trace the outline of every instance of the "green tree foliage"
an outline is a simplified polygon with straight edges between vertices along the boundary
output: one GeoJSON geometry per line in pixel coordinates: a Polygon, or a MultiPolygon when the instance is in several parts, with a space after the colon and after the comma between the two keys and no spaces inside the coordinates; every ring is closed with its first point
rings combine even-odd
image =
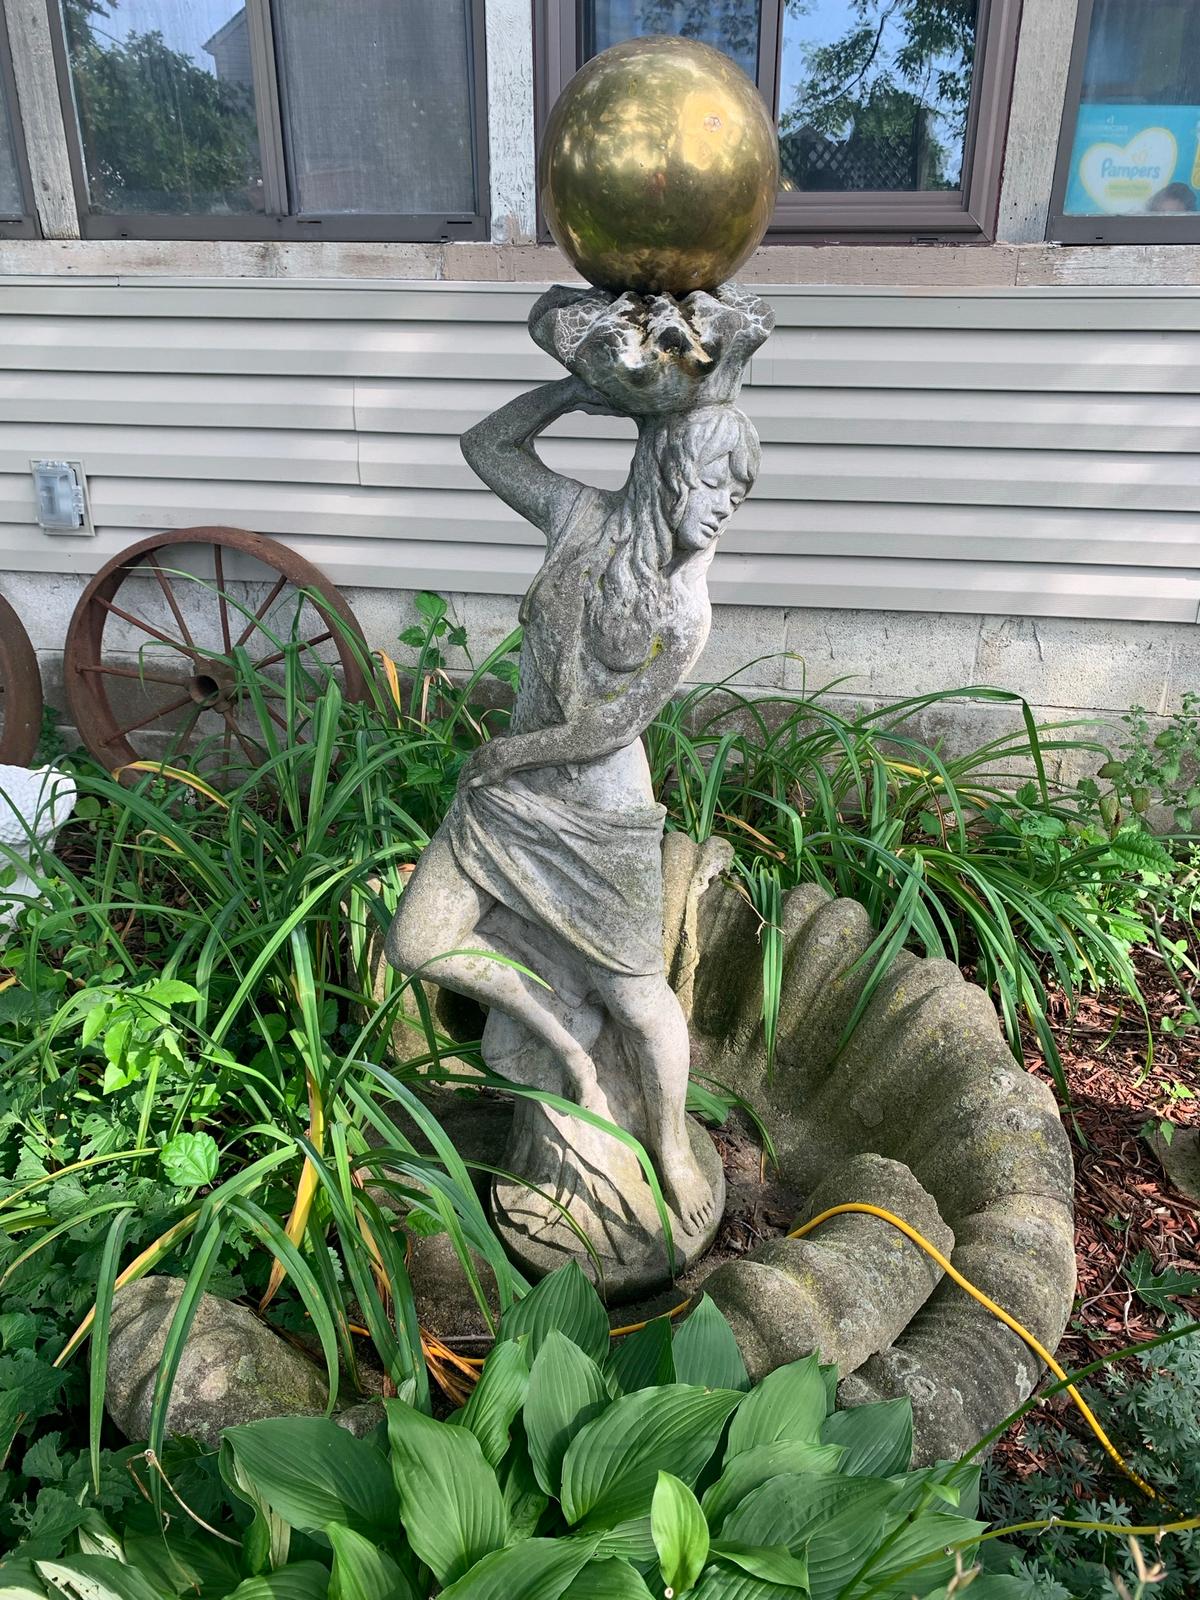
{"type": "Polygon", "coordinates": [[[85,147],[91,203],[96,210],[186,213],[253,209],[253,180],[258,157],[256,124],[252,93],[246,85],[219,81],[184,53],[170,47],[159,31],[133,32],[121,39],[108,26],[118,0],[65,0],[65,20],[75,94],[85,147]]]}
{"type": "MultiPolygon", "coordinates": [[[[847,172],[909,166],[909,180],[894,187],[945,188],[953,181],[948,168],[951,147],[962,141],[970,99],[978,0],[849,0],[850,26],[838,39],[806,48],[804,76],[792,105],[782,108],[780,122],[787,160],[787,141],[814,135],[841,142],[845,147],[847,172]],[[950,143],[944,144],[932,130],[935,113],[950,143]]],[[[788,0],[788,16],[798,20],[812,14],[816,0],[788,0]]],[[[870,181],[821,187],[870,187],[870,181]]]]}

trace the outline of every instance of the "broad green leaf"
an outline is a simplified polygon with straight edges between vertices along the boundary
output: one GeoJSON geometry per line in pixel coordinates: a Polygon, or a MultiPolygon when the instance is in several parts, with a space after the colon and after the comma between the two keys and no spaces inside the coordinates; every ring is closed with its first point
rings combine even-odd
{"type": "Polygon", "coordinates": [[[246,1579],[230,1592],[225,1600],[324,1600],[329,1586],[329,1573],[325,1567],[314,1561],[291,1563],[274,1571],[246,1579]]]}
{"type": "Polygon", "coordinates": [[[652,1593],[639,1573],[628,1561],[612,1557],[591,1560],[564,1592],[564,1600],[654,1600],[652,1593]]]}
{"type": "Polygon", "coordinates": [[[427,591],[421,591],[414,597],[414,605],[419,614],[433,622],[437,622],[446,615],[448,608],[447,601],[441,596],[435,593],[427,591]]]}
{"type": "Polygon", "coordinates": [[[524,1334],[529,1335],[528,1360],[533,1362],[551,1330],[562,1332],[597,1363],[604,1361],[609,1346],[609,1322],[604,1307],[592,1285],[576,1262],[571,1261],[540,1281],[530,1293],[512,1306],[502,1319],[499,1335],[501,1341],[515,1339],[524,1334]]]}
{"type": "Polygon", "coordinates": [[[1028,1600],[1035,1593],[1030,1580],[1026,1578],[994,1573],[981,1573],[972,1578],[968,1587],[956,1586],[953,1597],[945,1584],[925,1596],[923,1600],[968,1600],[968,1596],[975,1600],[1028,1600]]]}
{"type": "Polygon", "coordinates": [[[819,1371],[824,1382],[826,1393],[826,1415],[832,1414],[836,1407],[836,1398],[839,1375],[837,1363],[819,1364],[819,1371]]]}
{"type": "Polygon", "coordinates": [[[809,1587],[807,1559],[802,1555],[795,1555],[785,1546],[762,1546],[748,1545],[732,1541],[719,1541],[712,1545],[713,1555],[766,1582],[807,1592],[809,1587]]]}
{"type": "Polygon", "coordinates": [[[147,999],[166,1006],[199,1001],[201,996],[198,990],[190,984],[179,979],[159,978],[146,985],[143,991],[147,999]]]}
{"type": "Polygon", "coordinates": [[[400,1512],[411,1547],[443,1586],[452,1584],[486,1556],[504,1546],[510,1534],[508,1515],[495,1474],[485,1460],[478,1439],[468,1430],[436,1422],[400,1400],[385,1401],[393,1473],[400,1500],[400,1512]]]}
{"type": "Polygon", "coordinates": [[[1200,1273],[1182,1273],[1171,1266],[1156,1275],[1149,1251],[1143,1247],[1124,1270],[1124,1275],[1134,1291],[1143,1302],[1158,1311],[1169,1311],[1177,1309],[1173,1304],[1173,1297],[1187,1297],[1200,1293],[1200,1273]]]}
{"type": "Polygon", "coordinates": [[[222,1449],[234,1459],[239,1475],[277,1516],[292,1527],[309,1533],[322,1531],[331,1523],[341,1523],[364,1535],[380,1538],[393,1537],[400,1509],[385,1457],[371,1443],[357,1439],[328,1419],[319,1417],[291,1417],[254,1422],[225,1430],[222,1449]]]}
{"type": "Polygon", "coordinates": [[[610,1527],[648,1511],[659,1470],[670,1472],[691,1486],[716,1449],[727,1418],[743,1399],[741,1393],[677,1385],[664,1388],[644,1390],[622,1397],[580,1431],[568,1449],[563,1463],[561,1504],[567,1520],[573,1524],[586,1519],[588,1529],[610,1527]]]}
{"type": "Polygon", "coordinates": [[[512,1445],[503,1473],[501,1487],[510,1527],[509,1543],[532,1537],[550,1502],[550,1497],[541,1489],[535,1474],[523,1425],[518,1419],[514,1424],[512,1445]]]}
{"type": "MultiPolygon", "coordinates": [[[[118,1559],[97,1555],[78,1555],[59,1561],[37,1560],[32,1564],[51,1594],[58,1593],[70,1600],[161,1600],[160,1592],[140,1573],[118,1559]]],[[[4,1575],[0,1568],[0,1586],[4,1575]]]]}
{"type": "Polygon", "coordinates": [[[840,1536],[848,1528],[848,1560],[843,1581],[849,1580],[885,1524],[885,1515],[895,1495],[893,1487],[875,1478],[811,1477],[774,1477],[745,1499],[725,1520],[721,1540],[752,1546],[782,1545],[799,1554],[807,1542],[811,1579],[815,1594],[817,1565],[829,1533],[833,1536],[834,1554],[840,1554],[840,1536]]]}
{"type": "Polygon", "coordinates": [[[714,1562],[709,1566],[698,1587],[693,1593],[692,1600],[797,1600],[798,1591],[794,1588],[769,1582],[751,1575],[726,1563],[714,1562]]]}
{"type": "Polygon", "coordinates": [[[397,1563],[377,1544],[343,1525],[331,1524],[324,1530],[334,1554],[332,1576],[329,1588],[330,1600],[417,1600],[415,1592],[397,1563]]]}
{"type": "Polygon", "coordinates": [[[666,1587],[678,1596],[694,1587],[707,1561],[710,1541],[707,1522],[693,1491],[672,1474],[660,1471],[652,1499],[651,1526],[661,1574],[666,1587]]]}
{"type": "Polygon", "coordinates": [[[649,1513],[642,1516],[627,1520],[601,1532],[596,1552],[597,1558],[616,1557],[641,1566],[651,1565],[658,1559],[649,1513]]]}
{"type": "Polygon", "coordinates": [[[704,1493],[702,1504],[711,1529],[716,1533],[730,1512],[760,1486],[774,1477],[804,1475],[830,1475],[836,1473],[844,1453],[840,1447],[810,1444],[787,1440],[777,1440],[772,1443],[753,1447],[730,1459],[719,1477],[704,1493]]]}
{"type": "Polygon", "coordinates": [[[554,1539],[531,1539],[486,1556],[459,1579],[441,1592],[440,1600],[559,1600],[571,1582],[593,1556],[595,1540],[558,1538],[554,1539]]]}
{"type": "Polygon", "coordinates": [[[212,1183],[218,1173],[219,1149],[215,1140],[209,1133],[178,1133],[163,1146],[160,1157],[165,1173],[172,1183],[181,1188],[196,1188],[212,1183]]]}
{"type": "Polygon", "coordinates": [[[605,1365],[605,1373],[622,1395],[642,1389],[672,1384],[677,1381],[670,1322],[666,1317],[659,1317],[649,1322],[641,1329],[617,1341],[605,1365]]]}
{"type": "Polygon", "coordinates": [[[524,1339],[506,1341],[495,1346],[485,1362],[478,1382],[465,1407],[448,1420],[452,1423],[469,1429],[479,1441],[485,1458],[496,1472],[509,1448],[512,1423],[525,1402],[529,1381],[524,1339]]]}
{"type": "Polygon", "coordinates": [[[706,1293],[676,1332],[673,1341],[675,1376],[682,1383],[732,1390],[748,1390],[751,1384],[731,1326],[706,1293]]]}
{"type": "Polygon", "coordinates": [[[906,1397],[833,1412],[821,1429],[821,1442],[843,1446],[847,1452],[840,1467],[844,1476],[888,1477],[907,1471],[911,1461],[913,1434],[911,1401],[906,1397]]]}
{"type": "Polygon", "coordinates": [[[534,1472],[543,1492],[558,1498],[563,1457],[575,1435],[609,1405],[611,1397],[599,1368],[572,1340],[558,1330],[551,1330],[533,1362],[524,1412],[524,1420],[534,1472]]]}
{"type": "Polygon", "coordinates": [[[826,1388],[816,1353],[802,1360],[777,1368],[752,1389],[739,1408],[731,1427],[725,1455],[726,1462],[747,1449],[781,1440],[816,1443],[821,1441],[821,1429],[826,1417],[826,1388]]]}
{"type": "MultiPolygon", "coordinates": [[[[988,1524],[940,1512],[926,1512],[902,1527],[886,1552],[848,1592],[847,1599],[870,1592],[873,1600],[908,1600],[913,1593],[925,1593],[930,1587],[946,1583],[955,1572],[955,1558],[944,1554],[946,1547],[972,1540],[987,1529],[988,1524]],[[918,1562],[926,1562],[913,1572],[905,1571],[918,1562]]],[[[970,1551],[963,1550],[964,1564],[970,1565],[970,1551]]],[[[866,1553],[861,1553],[859,1567],[866,1563],[866,1553]]],[[[963,1589],[964,1600],[970,1589],[963,1589]]]]}

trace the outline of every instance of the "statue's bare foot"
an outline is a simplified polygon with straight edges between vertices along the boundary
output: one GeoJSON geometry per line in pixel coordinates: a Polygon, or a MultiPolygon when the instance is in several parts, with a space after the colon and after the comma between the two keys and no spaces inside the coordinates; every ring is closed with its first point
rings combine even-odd
{"type": "Polygon", "coordinates": [[[687,1232],[696,1234],[710,1222],[714,1214],[716,1199],[713,1189],[692,1152],[690,1141],[685,1140],[682,1147],[672,1146],[664,1150],[661,1163],[661,1176],[664,1193],[668,1203],[682,1221],[687,1232]]]}

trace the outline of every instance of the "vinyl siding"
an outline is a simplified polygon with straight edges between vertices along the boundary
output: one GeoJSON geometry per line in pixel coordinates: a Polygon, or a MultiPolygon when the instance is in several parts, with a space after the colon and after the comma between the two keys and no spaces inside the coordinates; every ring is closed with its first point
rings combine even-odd
{"type": "MultiPolygon", "coordinates": [[[[850,290],[770,288],[778,329],[752,365],[743,398],[765,441],[761,480],[724,541],[711,575],[714,600],[730,603],[1194,622],[1200,617],[1200,291],[1131,289],[850,290]]],[[[0,282],[0,570],[86,573],[148,530],[224,522],[282,537],[343,584],[404,589],[432,585],[460,592],[519,594],[538,564],[539,536],[478,484],[458,453],[458,433],[524,387],[562,372],[529,341],[524,321],[538,290],[518,285],[8,280],[0,282]],[[29,458],[61,456],[84,459],[97,538],[46,536],[34,520],[29,458]]],[[[631,428],[611,419],[571,417],[544,444],[549,464],[603,486],[618,486],[628,468],[631,428]]]]}

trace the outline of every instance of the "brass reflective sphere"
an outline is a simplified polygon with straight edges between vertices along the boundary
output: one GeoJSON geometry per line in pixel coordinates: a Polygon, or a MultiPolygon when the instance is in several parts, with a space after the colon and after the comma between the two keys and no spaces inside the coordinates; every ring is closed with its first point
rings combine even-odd
{"type": "Polygon", "coordinates": [[[592,59],[568,83],[550,113],[543,138],[539,174],[542,206],[555,240],[585,278],[604,289],[682,295],[697,289],[713,289],[731,276],[759,244],[770,220],[778,186],[778,146],[774,125],[754,84],[730,58],[708,45],[678,37],[654,36],[619,43],[592,59]]]}

